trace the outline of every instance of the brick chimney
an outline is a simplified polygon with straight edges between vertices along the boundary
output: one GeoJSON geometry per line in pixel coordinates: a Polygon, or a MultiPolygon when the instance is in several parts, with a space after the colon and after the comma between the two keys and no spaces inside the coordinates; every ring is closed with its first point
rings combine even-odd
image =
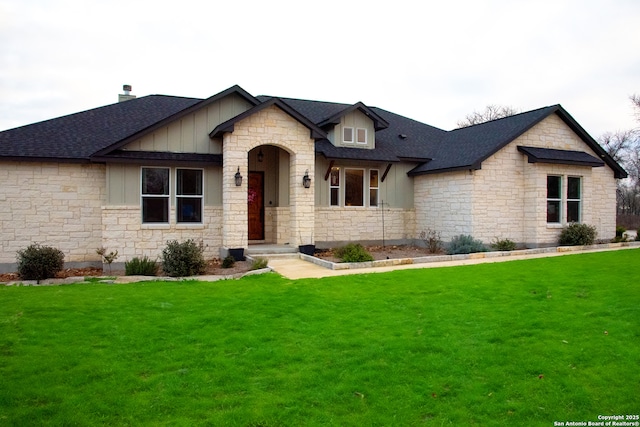
{"type": "Polygon", "coordinates": [[[127,84],[123,85],[123,90],[124,94],[119,94],[118,97],[118,102],[123,102],[129,100],[134,99],[137,97],[135,95],[131,95],[130,93],[132,89],[132,85],[125,85],[127,84]]]}

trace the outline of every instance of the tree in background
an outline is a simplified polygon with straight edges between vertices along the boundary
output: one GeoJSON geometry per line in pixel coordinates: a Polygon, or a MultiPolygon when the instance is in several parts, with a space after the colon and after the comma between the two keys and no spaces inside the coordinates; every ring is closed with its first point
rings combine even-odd
{"type": "MultiPolygon", "coordinates": [[[[619,163],[623,166],[628,173],[628,178],[618,182],[617,197],[617,209],[618,215],[622,215],[621,221],[628,224],[621,224],[629,227],[638,228],[638,217],[634,221],[631,217],[636,217],[640,216],[640,126],[633,129],[605,133],[599,138],[599,142],[608,153],[619,163]]],[[[631,101],[636,119],[640,124],[640,95],[634,94],[629,97],[631,101]]]]}
{"type": "Polygon", "coordinates": [[[474,111],[473,113],[469,114],[463,120],[456,122],[458,128],[462,128],[498,119],[514,115],[520,113],[520,111],[510,106],[488,105],[483,112],[474,111]]]}

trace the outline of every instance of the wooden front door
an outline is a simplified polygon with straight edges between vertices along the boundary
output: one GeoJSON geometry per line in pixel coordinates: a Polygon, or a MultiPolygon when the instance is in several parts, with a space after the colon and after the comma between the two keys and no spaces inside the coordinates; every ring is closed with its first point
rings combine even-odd
{"type": "Polygon", "coordinates": [[[249,172],[248,197],[248,236],[249,240],[264,240],[264,172],[249,172]]]}

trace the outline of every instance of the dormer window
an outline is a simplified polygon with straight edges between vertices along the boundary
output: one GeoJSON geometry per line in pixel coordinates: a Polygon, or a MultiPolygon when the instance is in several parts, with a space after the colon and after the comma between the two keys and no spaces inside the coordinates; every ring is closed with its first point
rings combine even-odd
{"type": "Polygon", "coordinates": [[[343,142],[346,143],[352,143],[354,142],[353,133],[354,129],[351,127],[344,127],[343,130],[343,142]]]}
{"type": "Polygon", "coordinates": [[[367,130],[364,128],[357,128],[356,133],[356,142],[359,144],[367,144],[367,130]]]}

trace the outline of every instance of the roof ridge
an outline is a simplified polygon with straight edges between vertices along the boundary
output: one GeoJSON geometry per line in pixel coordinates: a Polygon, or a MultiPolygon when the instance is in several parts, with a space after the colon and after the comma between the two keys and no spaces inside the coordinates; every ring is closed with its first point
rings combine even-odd
{"type": "Polygon", "coordinates": [[[461,127],[450,130],[449,132],[452,132],[463,129],[467,129],[503,120],[515,117],[533,113],[552,108],[561,108],[561,104],[555,104],[530,110],[524,111],[514,114],[494,119],[486,121],[479,123],[475,123],[471,125],[461,127]]]}

